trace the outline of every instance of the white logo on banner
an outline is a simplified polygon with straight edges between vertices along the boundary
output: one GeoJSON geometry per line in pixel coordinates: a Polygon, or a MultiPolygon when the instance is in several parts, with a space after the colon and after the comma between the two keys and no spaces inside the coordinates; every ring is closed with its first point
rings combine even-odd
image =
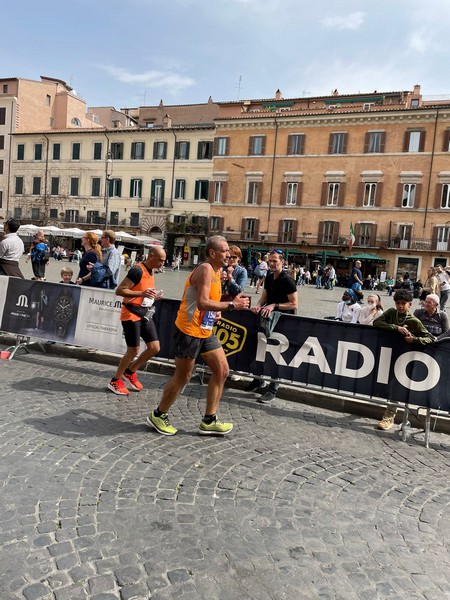
{"type": "Polygon", "coordinates": [[[22,295],[20,296],[19,296],[16,306],[23,307],[28,307],[28,299],[26,295],[22,295]]]}

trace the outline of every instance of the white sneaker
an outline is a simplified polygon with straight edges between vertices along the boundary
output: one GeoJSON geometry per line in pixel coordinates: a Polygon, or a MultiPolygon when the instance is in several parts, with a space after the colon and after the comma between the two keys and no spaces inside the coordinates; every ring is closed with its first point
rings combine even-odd
{"type": "Polygon", "coordinates": [[[231,382],[232,381],[240,381],[242,379],[241,376],[238,375],[233,373],[234,374],[231,374],[229,378],[231,382]]]}

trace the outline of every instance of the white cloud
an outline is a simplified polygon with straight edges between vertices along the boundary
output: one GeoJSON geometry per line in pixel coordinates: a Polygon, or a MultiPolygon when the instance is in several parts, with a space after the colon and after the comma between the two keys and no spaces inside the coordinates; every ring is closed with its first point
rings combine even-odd
{"type": "Polygon", "coordinates": [[[176,73],[166,72],[159,70],[151,70],[140,73],[132,73],[124,68],[107,65],[96,65],[100,68],[122,83],[131,84],[137,84],[145,86],[151,89],[165,88],[169,93],[176,94],[190,87],[195,83],[193,79],[189,77],[180,75],[176,73]]]}
{"type": "Polygon", "coordinates": [[[364,21],[365,17],[365,13],[358,11],[347,15],[341,16],[336,15],[328,17],[322,20],[322,24],[327,28],[332,29],[347,30],[355,30],[360,28],[364,21]]]}
{"type": "Polygon", "coordinates": [[[420,52],[418,53],[423,54],[428,50],[428,45],[424,29],[420,31],[413,31],[411,34],[411,38],[409,44],[409,48],[415,52],[420,52]]]}

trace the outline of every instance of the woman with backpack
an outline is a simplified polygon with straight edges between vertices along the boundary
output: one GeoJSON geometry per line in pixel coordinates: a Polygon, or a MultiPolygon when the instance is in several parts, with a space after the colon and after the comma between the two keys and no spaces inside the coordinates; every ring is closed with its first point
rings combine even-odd
{"type": "Polygon", "coordinates": [[[49,247],[43,231],[40,230],[36,232],[35,237],[30,248],[29,258],[31,258],[33,272],[34,276],[32,279],[38,281],[45,281],[45,269],[50,257],[49,247]]]}
{"type": "Polygon", "coordinates": [[[86,232],[82,238],[82,245],[85,251],[83,256],[79,263],[80,269],[78,277],[76,281],[78,285],[90,286],[91,284],[90,280],[91,274],[88,268],[87,268],[89,264],[94,264],[98,261],[102,261],[102,252],[101,247],[98,242],[98,235],[92,232],[86,232]]]}

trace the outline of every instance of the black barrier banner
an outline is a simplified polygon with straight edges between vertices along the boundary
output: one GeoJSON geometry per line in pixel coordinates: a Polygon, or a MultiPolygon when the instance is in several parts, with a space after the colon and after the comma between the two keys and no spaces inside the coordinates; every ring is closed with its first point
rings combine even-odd
{"type": "MultiPolygon", "coordinates": [[[[346,392],[450,411],[448,392],[450,388],[450,338],[425,347],[407,344],[398,333],[378,330],[373,327],[287,315],[282,315],[268,340],[259,329],[259,318],[250,311],[224,312],[213,329],[223,347],[232,370],[310,386],[315,388],[346,392]]],[[[121,301],[113,291],[0,277],[1,331],[83,346],[88,346],[121,354],[126,352],[119,317],[121,301]]],[[[174,324],[179,304],[178,300],[164,299],[155,303],[156,311],[154,319],[158,330],[161,347],[159,358],[174,358],[173,342],[174,324]]]]}

